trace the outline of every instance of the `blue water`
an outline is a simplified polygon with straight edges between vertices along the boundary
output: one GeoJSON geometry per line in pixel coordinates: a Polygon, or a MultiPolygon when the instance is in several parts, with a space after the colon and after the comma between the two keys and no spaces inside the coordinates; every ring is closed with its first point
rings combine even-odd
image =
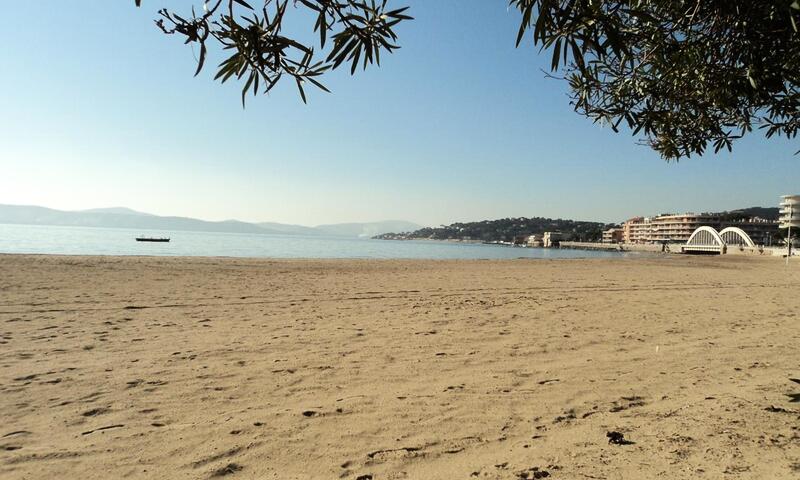
{"type": "Polygon", "coordinates": [[[625,256],[625,253],[557,249],[523,248],[494,245],[425,241],[393,241],[324,236],[272,235],[171,231],[146,231],[82,227],[40,226],[0,224],[0,253],[95,255],[217,256],[240,257],[303,258],[440,259],[586,258],[625,256]],[[170,243],[135,242],[135,236],[171,237],[170,243]]]}

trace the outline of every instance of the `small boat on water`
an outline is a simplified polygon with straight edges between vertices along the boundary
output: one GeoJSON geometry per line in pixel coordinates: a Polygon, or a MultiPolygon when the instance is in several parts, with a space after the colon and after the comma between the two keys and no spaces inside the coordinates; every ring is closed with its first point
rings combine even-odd
{"type": "Polygon", "coordinates": [[[170,242],[170,238],[168,237],[137,237],[134,239],[138,242],[170,242]]]}

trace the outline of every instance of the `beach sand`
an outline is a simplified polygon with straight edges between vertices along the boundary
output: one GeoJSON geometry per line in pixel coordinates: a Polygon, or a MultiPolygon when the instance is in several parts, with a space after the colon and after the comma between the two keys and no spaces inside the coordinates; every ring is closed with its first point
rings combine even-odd
{"type": "Polygon", "coordinates": [[[434,261],[274,260],[199,258],[2,256],[0,265],[0,479],[215,478],[246,479],[641,479],[777,479],[800,478],[800,385],[789,380],[800,376],[800,262],[787,268],[780,258],[674,256],[584,260],[434,261]],[[607,432],[620,432],[629,444],[609,444],[607,432]]]}

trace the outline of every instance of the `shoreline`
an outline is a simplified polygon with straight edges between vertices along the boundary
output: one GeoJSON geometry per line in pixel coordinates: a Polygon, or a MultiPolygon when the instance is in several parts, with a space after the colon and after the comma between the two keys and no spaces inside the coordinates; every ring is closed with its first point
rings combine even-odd
{"type": "Polygon", "coordinates": [[[626,255],[594,257],[521,257],[493,258],[420,258],[326,257],[260,257],[181,255],[98,254],[25,253],[0,253],[0,262],[7,260],[13,261],[30,259],[51,260],[70,260],[90,262],[94,260],[113,260],[120,262],[141,260],[178,262],[185,260],[189,263],[196,261],[218,261],[222,263],[243,263],[247,262],[264,263],[338,263],[342,264],[353,263],[443,263],[462,264],[508,263],[533,264],[555,262],[617,263],[654,261],[660,264],[664,261],[669,262],[706,263],[710,264],[717,263],[736,262],[740,260],[749,261],[753,259],[774,263],[779,261],[779,257],[768,255],[759,256],[741,255],[727,255],[651,254],[651,252],[625,251],[626,255]]]}
{"type": "MultiPolygon", "coordinates": [[[[7,256],[23,257],[28,256],[50,257],[107,258],[174,258],[197,259],[201,258],[212,259],[272,260],[325,261],[331,260],[350,261],[464,261],[486,261],[545,260],[549,261],[560,260],[599,260],[625,258],[625,255],[596,257],[598,256],[579,257],[523,257],[525,256],[494,258],[487,257],[481,258],[438,258],[416,257],[270,257],[207,255],[164,255],[152,254],[148,255],[136,254],[101,254],[89,253],[85,254],[71,253],[50,253],[0,252],[0,257],[7,256]]],[[[644,252],[625,251],[620,254],[639,254],[644,252]]],[[[568,249],[576,251],[590,251],[586,249],[568,249]]]]}

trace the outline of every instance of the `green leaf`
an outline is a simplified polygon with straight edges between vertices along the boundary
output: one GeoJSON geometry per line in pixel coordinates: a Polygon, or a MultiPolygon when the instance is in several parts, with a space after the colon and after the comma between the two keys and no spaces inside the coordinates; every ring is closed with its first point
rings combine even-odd
{"type": "Polygon", "coordinates": [[[296,78],[296,83],[302,100],[304,104],[307,104],[307,101],[305,93],[302,85],[302,81],[300,78],[296,78]]]}
{"type": "Polygon", "coordinates": [[[561,40],[560,38],[555,41],[551,64],[551,71],[557,71],[560,59],[561,47],[561,40]]]}
{"type": "Polygon", "coordinates": [[[200,46],[200,53],[198,61],[198,65],[196,70],[194,76],[197,76],[203,68],[206,56],[207,51],[205,43],[201,43],[200,46]]]}
{"type": "Polygon", "coordinates": [[[253,7],[243,0],[232,0],[236,3],[242,6],[251,10],[253,10],[253,7]]]}

